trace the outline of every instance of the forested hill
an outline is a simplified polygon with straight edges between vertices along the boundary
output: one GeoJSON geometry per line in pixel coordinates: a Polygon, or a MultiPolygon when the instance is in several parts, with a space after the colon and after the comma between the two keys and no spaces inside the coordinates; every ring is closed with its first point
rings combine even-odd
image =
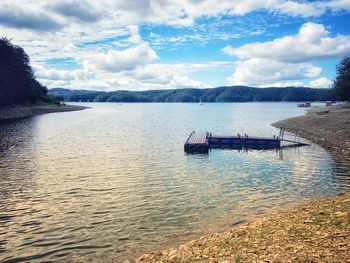
{"type": "Polygon", "coordinates": [[[182,89],[160,90],[138,91],[121,91],[106,92],[83,90],[73,90],[57,88],[49,90],[50,94],[63,101],[102,102],[199,102],[200,99],[203,102],[225,102],[280,101],[322,101],[335,99],[331,89],[318,89],[298,87],[276,88],[257,88],[241,86],[234,86],[230,87],[222,87],[207,89],[182,89]]]}
{"type": "Polygon", "coordinates": [[[47,95],[47,89],[36,80],[32,69],[29,62],[30,62],[29,57],[21,47],[14,45],[6,38],[0,38],[0,106],[15,104],[24,104],[33,103],[41,101],[48,102],[50,101],[47,95]]]}

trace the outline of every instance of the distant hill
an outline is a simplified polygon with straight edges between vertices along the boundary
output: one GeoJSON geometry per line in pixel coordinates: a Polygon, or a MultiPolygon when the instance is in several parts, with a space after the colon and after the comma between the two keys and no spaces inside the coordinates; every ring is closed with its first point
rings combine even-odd
{"type": "Polygon", "coordinates": [[[21,47],[14,45],[6,38],[0,38],[0,106],[19,104],[25,104],[39,102],[49,102],[50,100],[47,95],[47,88],[39,83],[35,78],[30,63],[29,57],[21,47]]]}
{"type": "Polygon", "coordinates": [[[258,88],[242,86],[227,86],[207,89],[179,89],[159,90],[137,91],[126,91],[122,90],[110,92],[105,92],[89,90],[73,90],[60,88],[50,89],[49,94],[56,97],[59,100],[76,102],[80,101],[85,102],[89,101],[92,102],[199,102],[200,99],[203,102],[237,102],[288,101],[300,102],[301,101],[322,101],[335,99],[331,89],[317,89],[301,87],[295,87],[279,88],[275,87],[267,88],[258,88]]]}

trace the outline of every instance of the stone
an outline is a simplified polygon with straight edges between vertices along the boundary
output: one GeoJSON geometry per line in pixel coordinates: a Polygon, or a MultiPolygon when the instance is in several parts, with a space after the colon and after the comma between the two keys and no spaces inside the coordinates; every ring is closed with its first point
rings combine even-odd
{"type": "Polygon", "coordinates": [[[168,256],[167,255],[168,260],[172,261],[176,259],[178,257],[178,253],[176,249],[173,249],[169,251],[168,256]]]}

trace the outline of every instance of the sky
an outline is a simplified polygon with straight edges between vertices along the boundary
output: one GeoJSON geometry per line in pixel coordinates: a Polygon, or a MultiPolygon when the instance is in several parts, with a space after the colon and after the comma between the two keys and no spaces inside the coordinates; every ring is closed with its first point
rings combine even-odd
{"type": "Polygon", "coordinates": [[[79,0],[0,0],[0,37],[7,37],[15,44],[23,47],[30,57],[32,66],[38,80],[49,88],[63,88],[111,91],[116,90],[139,90],[185,88],[208,88],[221,86],[242,85],[262,88],[267,87],[305,86],[315,88],[329,88],[336,74],[336,66],[344,56],[350,56],[350,0],[293,1],[289,0],[108,0],[91,1],[79,0]]]}

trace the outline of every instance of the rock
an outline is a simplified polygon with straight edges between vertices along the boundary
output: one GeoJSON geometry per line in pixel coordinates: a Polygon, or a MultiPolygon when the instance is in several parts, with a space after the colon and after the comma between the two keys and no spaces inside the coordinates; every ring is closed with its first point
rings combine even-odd
{"type": "Polygon", "coordinates": [[[339,211],[334,214],[338,217],[345,217],[349,214],[348,213],[339,211]]]}
{"type": "Polygon", "coordinates": [[[309,219],[306,219],[304,222],[304,224],[308,224],[313,223],[313,221],[309,219]]]}
{"type": "Polygon", "coordinates": [[[203,254],[210,254],[210,248],[208,247],[203,250],[203,254]]]}
{"type": "Polygon", "coordinates": [[[167,257],[169,261],[173,261],[178,257],[178,253],[176,249],[171,249],[173,250],[170,250],[167,257]]]}

